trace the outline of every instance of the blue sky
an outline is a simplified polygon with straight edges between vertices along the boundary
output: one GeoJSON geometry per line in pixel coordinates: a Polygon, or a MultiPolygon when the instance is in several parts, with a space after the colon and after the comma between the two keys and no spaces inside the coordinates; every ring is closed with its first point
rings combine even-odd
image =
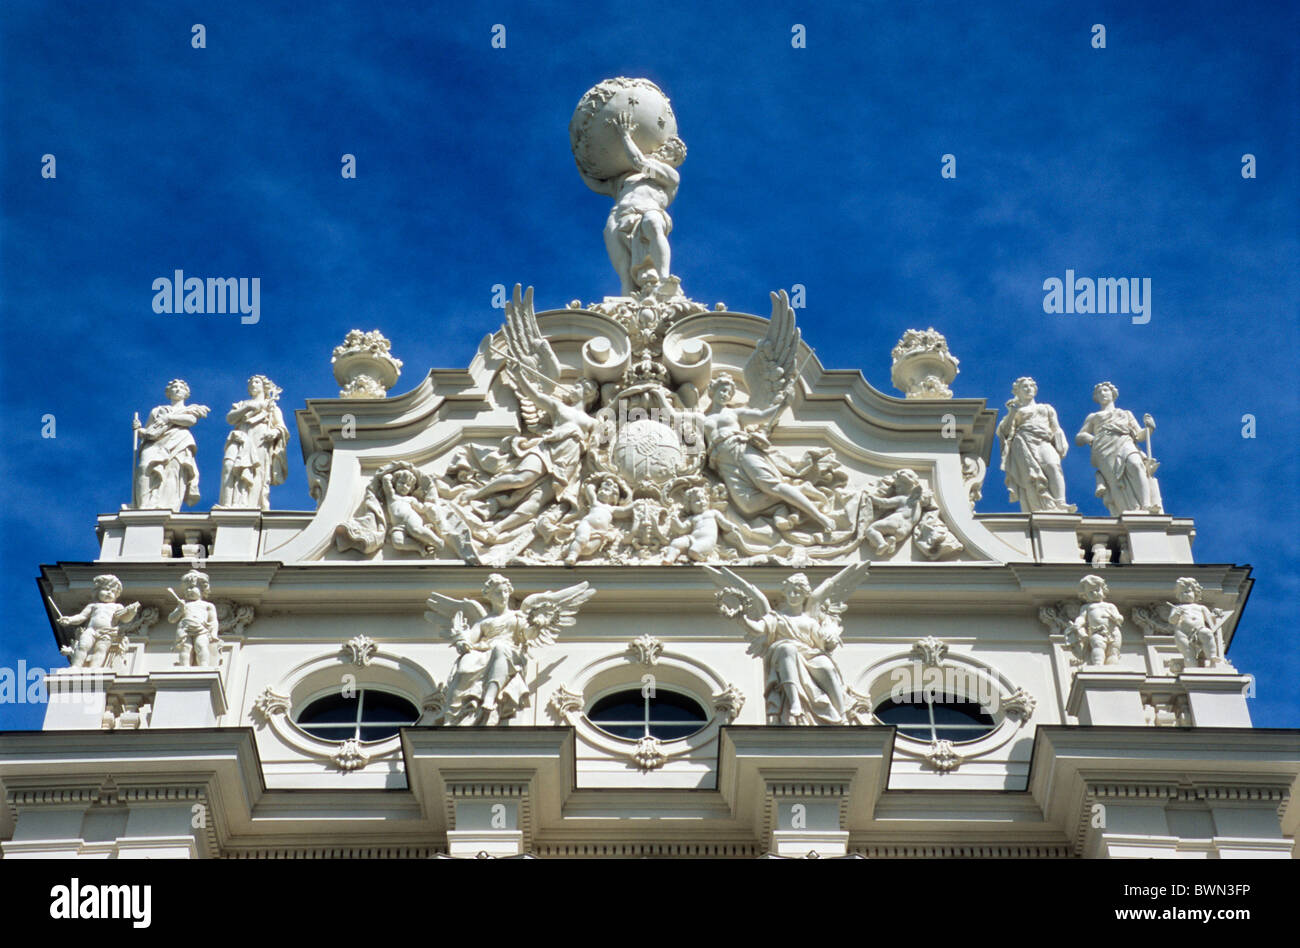
{"type": "MultiPolygon", "coordinates": [[[[829,367],[860,368],[875,387],[889,391],[889,351],[906,327],[939,327],[962,362],[954,393],[1002,406],[1017,375],[1032,374],[1072,435],[1091,408],[1092,385],[1111,378],[1125,408],[1154,414],[1166,510],[1197,519],[1197,561],[1253,565],[1257,583],[1229,657],[1259,679],[1252,712],[1258,726],[1300,726],[1296,647],[1297,543],[1300,140],[1297,135],[1299,8],[1292,4],[1166,3],[651,3],[593,17],[590,5],[341,3],[72,3],[8,3],[0,29],[2,401],[0,592],[6,607],[0,665],[60,666],[34,582],[38,564],[95,557],[94,517],[130,499],[131,415],[160,403],[165,381],[179,374],[215,413],[196,428],[205,509],[215,501],[226,411],[255,371],[281,385],[286,415],[310,398],[336,395],[329,354],[348,329],[381,327],[406,365],[398,390],[412,388],[428,368],[463,366],[501,314],[489,306],[493,284],[535,284],[539,310],[618,292],[600,237],[608,203],[582,186],[568,148],[567,121],[584,90],[608,75],[647,75],[671,96],[689,152],[673,213],[673,265],[693,298],[766,314],[768,290],[804,283],[803,335],[829,367]],[[180,268],[189,275],[260,277],[262,320],[153,314],[151,282],[180,268]],[[1042,281],[1071,268],[1081,275],[1151,278],[1152,317],[1044,315],[1042,281]],[[340,178],[342,154],[357,155],[357,179],[340,178]],[[1258,178],[1242,179],[1242,154],[1256,155],[1258,178]],[[957,178],[940,177],[942,154],[956,155],[957,178]],[[40,177],[43,154],[56,155],[57,179],[40,177]],[[206,49],[190,47],[193,23],[207,27],[206,49]],[[1091,47],[1092,24],[1106,25],[1106,49],[1091,47]],[[43,414],[56,415],[57,438],[41,438],[43,414]],[[794,23],[806,26],[807,49],[791,48],[794,23]],[[1256,416],[1257,438],[1242,438],[1244,413],[1256,416]],[[506,48],[490,46],[495,23],[506,26],[506,48]]],[[[1086,450],[1073,449],[1065,461],[1069,500],[1100,516],[1086,450]]],[[[277,509],[311,509],[295,433],[289,482],[272,493],[277,509]]],[[[979,511],[1010,510],[995,459],[979,511]]],[[[40,708],[0,706],[0,727],[39,727],[40,708]]]]}

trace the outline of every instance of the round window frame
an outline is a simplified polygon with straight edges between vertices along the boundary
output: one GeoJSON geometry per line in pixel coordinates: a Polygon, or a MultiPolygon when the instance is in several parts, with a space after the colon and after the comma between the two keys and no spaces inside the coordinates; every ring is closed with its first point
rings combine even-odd
{"type": "MultiPolygon", "coordinates": [[[[996,668],[967,655],[949,650],[937,665],[925,665],[913,650],[909,649],[886,656],[868,666],[856,677],[854,690],[869,699],[872,717],[875,722],[875,709],[889,699],[895,686],[892,675],[900,668],[919,668],[923,674],[934,667],[942,671],[949,667],[957,667],[965,673],[989,684],[991,693],[998,696],[998,708],[991,712],[997,725],[982,737],[966,742],[952,742],[954,747],[960,746],[962,760],[970,760],[991,755],[1013,741],[1028,722],[1028,716],[1008,714],[1002,703],[1012,697],[1018,689],[1010,679],[996,668]]],[[[919,760],[927,759],[934,745],[932,741],[913,738],[904,734],[894,725],[876,723],[872,726],[891,726],[895,727],[894,752],[903,757],[919,760]]],[[[978,704],[978,695],[973,696],[957,695],[978,704]]],[[[940,686],[935,693],[948,695],[953,693],[940,686]]]]}
{"type": "MultiPolygon", "coordinates": [[[[614,684],[596,693],[589,700],[584,696],[584,707],[580,715],[583,722],[606,737],[624,744],[636,745],[643,738],[624,738],[605,730],[588,716],[591,709],[602,700],[620,693],[636,694],[645,699],[644,690],[646,685],[640,681],[633,683],[614,684]]],[[[716,716],[716,712],[711,712],[707,704],[695,694],[678,684],[672,683],[665,687],[656,680],[653,686],[656,692],[665,692],[679,695],[689,700],[697,706],[703,716],[696,731],[679,738],[660,738],[647,734],[665,746],[682,742],[688,742],[702,731],[708,728],[716,716]]]]}

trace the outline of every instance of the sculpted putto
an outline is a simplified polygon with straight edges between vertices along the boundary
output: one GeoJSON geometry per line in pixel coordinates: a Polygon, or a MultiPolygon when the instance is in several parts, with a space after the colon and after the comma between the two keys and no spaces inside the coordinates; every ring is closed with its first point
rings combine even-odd
{"type": "Polygon", "coordinates": [[[1228,665],[1224,640],[1224,628],[1235,612],[1207,606],[1202,600],[1203,588],[1195,578],[1183,577],[1176,581],[1176,601],[1134,608],[1134,620],[1146,633],[1172,636],[1186,664],[1192,667],[1210,668],[1228,665]]]}
{"type": "Polygon", "coordinates": [[[1144,455],[1137,446],[1138,441],[1147,440],[1148,446],[1156,424],[1149,413],[1141,427],[1132,413],[1117,406],[1118,389],[1111,382],[1101,382],[1094,388],[1093,397],[1101,409],[1089,415],[1075,439],[1078,445],[1091,445],[1091,460],[1096,470],[1096,495],[1102,499],[1113,517],[1126,513],[1162,513],[1163,509],[1157,482],[1153,475],[1159,463],[1148,454],[1144,455]]]}
{"type": "Polygon", "coordinates": [[[109,666],[113,655],[122,653],[129,647],[124,630],[141,610],[139,601],[124,605],[117,602],[123,588],[119,578],[109,574],[97,576],[92,581],[96,598],[76,614],[71,616],[58,616],[57,623],[66,628],[82,628],[74,644],[61,647],[62,654],[68,656],[71,668],[103,668],[109,666]]]}
{"type": "Polygon", "coordinates": [[[248,381],[248,399],[235,403],[226,419],[235,428],[228,437],[224,454],[219,505],[227,507],[269,509],[270,486],[284,483],[287,473],[287,446],[289,433],[277,403],[281,390],[264,375],[254,375],[248,381]]]}
{"type": "Polygon", "coordinates": [[[205,573],[192,569],[181,577],[183,596],[179,595],[172,589],[168,589],[177,604],[168,617],[168,621],[177,625],[175,648],[177,655],[177,665],[185,667],[216,667],[218,663],[218,617],[216,607],[206,599],[210,589],[209,578],[205,573]]]}
{"type": "Polygon", "coordinates": [[[496,572],[488,577],[482,589],[487,606],[474,599],[455,599],[432,591],[427,603],[426,619],[439,627],[459,653],[446,685],[445,724],[490,725],[506,723],[529,702],[530,691],[526,676],[531,646],[552,644],[560,630],[574,624],[578,608],[596,593],[586,582],[555,591],[536,593],[525,598],[517,610],[509,605],[513,587],[507,578],[496,572]]]}
{"type": "Polygon", "coordinates": [[[165,509],[179,511],[183,503],[193,505],[199,501],[199,473],[195,458],[197,447],[189,428],[208,415],[210,410],[207,406],[185,404],[191,390],[183,379],[174,379],[165,386],[168,404],[156,407],[150,412],[146,423],[141,426],[138,416],[133,420],[139,444],[134,483],[133,506],[138,509],[165,509]]]}
{"type": "Polygon", "coordinates": [[[1080,663],[1094,666],[1118,664],[1122,642],[1123,616],[1117,607],[1107,601],[1108,587],[1104,580],[1094,574],[1081,578],[1079,585],[1079,594],[1084,601],[1077,615],[1067,632],[1067,644],[1071,647],[1080,663]]]}
{"type": "Polygon", "coordinates": [[[1013,385],[1014,398],[1006,402],[1007,413],[996,430],[1001,443],[1002,469],[1006,474],[1006,482],[1010,501],[1019,501],[1021,512],[1074,512],[1076,507],[1065,502],[1065,487],[1062,462],[1068,450],[1068,444],[1053,407],[1034,401],[1038,388],[1033,378],[1021,377],[1013,385]]]}
{"type": "Polygon", "coordinates": [[[841,643],[842,627],[839,617],[846,607],[846,599],[867,574],[870,564],[862,562],[847,566],[813,590],[803,573],[792,574],[783,585],[784,601],[774,609],[759,589],[726,567],[704,567],[718,588],[717,599],[721,614],[738,620],[747,628],[751,642],[765,663],[768,722],[783,724],[848,724],[845,688],[841,673],[831,654],[841,643]]]}

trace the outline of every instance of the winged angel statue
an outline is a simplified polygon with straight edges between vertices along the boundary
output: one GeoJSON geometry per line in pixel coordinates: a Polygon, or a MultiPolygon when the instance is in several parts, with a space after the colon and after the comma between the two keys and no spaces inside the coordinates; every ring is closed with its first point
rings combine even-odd
{"type": "Polygon", "coordinates": [[[748,407],[733,407],[729,404],[736,394],[736,383],[730,374],[723,372],[713,379],[708,388],[710,403],[708,411],[677,411],[662,390],[656,393],[668,418],[675,424],[689,423],[702,433],[706,444],[709,464],[726,485],[733,505],[746,516],[761,514],[782,503],[799,512],[828,534],[835,529],[835,522],[823,512],[815,498],[790,482],[787,472],[781,470],[767,437],[780,414],[793,396],[798,373],[795,364],[800,336],[786,292],[772,293],[773,310],[767,333],[745,366],[744,375],[749,391],[748,407]]]}
{"type": "Polygon", "coordinates": [[[451,725],[497,725],[507,721],[528,704],[530,690],[526,678],[531,646],[553,644],[560,630],[573,625],[578,609],[596,593],[585,581],[559,590],[541,592],[525,597],[519,609],[511,608],[512,583],[496,572],[486,579],[482,592],[488,606],[474,599],[455,599],[433,591],[426,603],[430,611],[425,614],[459,652],[447,683],[443,723],[451,725]]]}
{"type": "Polygon", "coordinates": [[[726,567],[704,567],[718,588],[717,603],[721,614],[739,620],[746,628],[754,650],[763,657],[766,679],[765,691],[769,724],[850,724],[851,710],[845,707],[849,693],[831,653],[841,644],[842,626],[839,617],[846,608],[846,599],[866,576],[870,563],[858,562],[844,568],[812,590],[806,575],[796,572],[783,583],[784,602],[774,609],[759,588],[726,567]]]}

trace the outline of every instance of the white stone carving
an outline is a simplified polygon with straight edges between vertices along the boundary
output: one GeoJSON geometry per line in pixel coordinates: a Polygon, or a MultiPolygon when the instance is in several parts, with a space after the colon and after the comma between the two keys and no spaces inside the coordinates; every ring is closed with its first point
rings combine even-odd
{"type": "Polygon", "coordinates": [[[436,685],[422,701],[421,710],[430,716],[434,721],[442,720],[445,715],[447,700],[446,685],[436,685]]]}
{"type": "Polygon", "coordinates": [[[867,545],[875,555],[885,558],[892,557],[909,538],[914,539],[914,548],[926,559],[946,559],[959,553],[962,548],[960,541],[949,531],[939,515],[933,495],[913,470],[905,468],[877,480],[874,489],[863,494],[863,520],[866,524],[864,537],[867,545]]]}
{"type": "Polygon", "coordinates": [[[962,759],[956,752],[951,741],[945,740],[936,740],[931,742],[930,748],[925,756],[926,761],[937,771],[944,773],[954,771],[960,764],[962,759]]]}
{"type": "Polygon", "coordinates": [[[681,178],[676,170],[686,156],[686,147],[676,134],[676,122],[668,98],[650,80],[619,78],[606,80],[589,90],[579,103],[570,124],[571,146],[583,181],[595,192],[616,199],[604,230],[606,247],[626,298],[671,279],[669,236],[673,224],[666,210],[675,196],[681,178]]]}
{"type": "Polygon", "coordinates": [[[662,767],[668,759],[662,748],[662,744],[657,738],[650,736],[644,736],[637,741],[631,756],[641,770],[647,772],[662,767]]]}
{"type": "Polygon", "coordinates": [[[459,654],[447,683],[446,723],[495,725],[506,722],[528,703],[530,690],[526,677],[531,646],[552,644],[560,629],[573,625],[578,609],[596,592],[585,582],[554,591],[535,593],[525,598],[519,610],[509,606],[513,586],[506,577],[495,573],[487,578],[482,592],[489,605],[470,599],[454,599],[433,591],[426,603],[430,610],[425,615],[453,644],[459,654]]]}
{"type": "Polygon", "coordinates": [[[350,653],[350,660],[353,664],[363,667],[368,666],[378,651],[378,645],[373,639],[365,635],[357,635],[345,642],[342,649],[350,653]]]}
{"type": "MultiPolygon", "coordinates": [[[[358,512],[335,528],[335,546],[373,556],[386,546],[428,557],[448,557],[486,565],[728,563],[736,565],[843,563],[864,545],[872,558],[891,558],[909,546],[911,559],[948,560],[964,551],[928,486],[912,469],[861,479],[856,485],[831,446],[808,448],[797,458],[774,450],[768,436],[798,389],[800,334],[786,293],[772,293],[772,316],[744,366],[743,380],[713,369],[709,342],[673,329],[679,319],[704,308],[652,295],[591,306],[583,318],[608,321],[608,332],[581,343],[582,375],[559,381],[565,370],[538,324],[531,291],[517,285],[505,309],[504,329],[486,345],[488,363],[498,359],[490,397],[518,406],[519,432],[492,446],[465,441],[450,450],[441,474],[396,460],[373,474],[358,512]]],[[[313,480],[321,497],[327,474],[313,480]]]]}
{"type": "Polygon", "coordinates": [[[287,714],[290,708],[290,700],[288,696],[281,693],[268,686],[261,692],[252,705],[252,713],[264,724],[268,724],[273,716],[280,714],[287,714]]]}
{"type": "Polygon", "coordinates": [[[1133,609],[1133,618],[1146,634],[1172,635],[1186,666],[1208,668],[1224,666],[1231,668],[1225,656],[1223,629],[1235,612],[1206,606],[1202,601],[1203,588],[1195,578],[1183,577],[1176,581],[1176,603],[1163,603],[1133,609]]]}
{"type": "Polygon", "coordinates": [[[784,601],[775,610],[758,588],[727,568],[704,567],[718,588],[717,601],[720,612],[743,623],[753,646],[765,663],[768,720],[779,724],[847,724],[845,687],[838,667],[831,654],[841,643],[842,627],[839,617],[851,592],[865,578],[870,564],[862,562],[847,566],[813,590],[803,573],[792,574],[783,585],[784,601]]]}
{"type": "Polygon", "coordinates": [[[982,487],[987,471],[987,465],[984,458],[969,454],[962,454],[961,459],[963,480],[967,487],[969,499],[973,510],[975,503],[982,499],[982,487]]]}
{"type": "Polygon", "coordinates": [[[946,338],[932,327],[925,330],[908,329],[892,351],[891,381],[908,398],[953,398],[949,386],[958,373],[959,361],[949,352],[946,338]]]}
{"type": "Polygon", "coordinates": [[[1010,714],[1015,714],[1021,719],[1022,723],[1028,721],[1034,712],[1037,702],[1034,696],[1019,686],[1012,694],[1001,699],[1000,704],[1003,711],[1010,714]]]}
{"type": "Polygon", "coordinates": [[[581,693],[570,691],[566,685],[561,685],[553,694],[548,704],[548,709],[555,719],[561,721],[567,721],[572,714],[580,713],[583,709],[583,697],[581,693]]]}
{"type": "Polygon", "coordinates": [[[941,665],[948,651],[949,646],[932,635],[918,641],[913,645],[912,652],[921,657],[922,667],[928,667],[941,665]]]}
{"type": "Polygon", "coordinates": [[[336,766],[344,772],[348,772],[364,768],[369,761],[369,754],[358,740],[350,738],[342,742],[331,757],[336,766]]]}
{"type": "Polygon", "coordinates": [[[248,399],[235,403],[226,418],[233,427],[225,445],[219,505],[224,507],[269,509],[270,486],[284,483],[287,473],[287,444],[290,436],[277,401],[282,391],[263,375],[254,375],[248,381],[248,399]]]}
{"type": "Polygon", "coordinates": [[[73,616],[61,616],[55,606],[56,620],[63,628],[82,628],[74,640],[60,647],[60,652],[69,658],[70,668],[107,668],[130,648],[124,627],[135,619],[140,609],[139,601],[124,605],[117,602],[123,588],[119,578],[110,574],[95,576],[92,582],[96,598],[73,616]]]}
{"type": "Polygon", "coordinates": [[[1006,402],[1007,413],[998,426],[997,433],[1001,441],[1001,467],[1005,473],[1010,502],[1019,501],[1021,512],[1073,512],[1078,508],[1065,502],[1065,485],[1062,462],[1068,450],[1066,435],[1060,426],[1055,409],[1050,405],[1036,402],[1037,384],[1031,377],[1020,377],[1012,386],[1014,398],[1006,402]]]}
{"type": "Polygon", "coordinates": [[[726,688],[712,696],[714,710],[723,717],[725,723],[730,723],[736,719],[744,705],[745,699],[742,690],[733,683],[728,683],[726,688]]]}
{"type": "Polygon", "coordinates": [[[444,551],[471,564],[479,563],[469,528],[459,510],[442,498],[439,484],[431,475],[423,474],[407,461],[396,461],[382,467],[373,477],[365,495],[361,512],[335,529],[335,544],[342,551],[355,549],[367,554],[376,552],[387,542],[396,550],[420,552],[427,556],[435,556],[444,551]]]}
{"type": "Polygon", "coordinates": [[[173,379],[166,385],[166,396],[169,403],[152,409],[145,424],[141,425],[138,415],[132,420],[135,436],[135,470],[132,506],[138,509],[165,509],[179,511],[183,504],[193,505],[199,501],[199,473],[195,458],[197,447],[190,428],[210,413],[208,406],[185,404],[191,390],[183,379],[173,379]]]}
{"type": "Polygon", "coordinates": [[[1109,587],[1101,577],[1089,574],[1079,581],[1079,594],[1083,601],[1076,616],[1065,630],[1067,643],[1079,664],[1096,666],[1118,664],[1122,638],[1123,616],[1117,607],[1106,601],[1109,587]]]}
{"type": "Polygon", "coordinates": [[[222,638],[239,638],[243,635],[248,625],[253,621],[255,614],[253,605],[239,603],[226,599],[219,599],[214,601],[218,623],[218,635],[222,638]]]}
{"type": "Polygon", "coordinates": [[[176,666],[217,667],[219,663],[219,620],[216,606],[205,599],[211,589],[207,574],[192,569],[181,577],[183,597],[169,587],[169,591],[177,603],[166,621],[177,625],[175,648],[177,655],[176,666]]]}
{"type": "Polygon", "coordinates": [[[631,641],[628,649],[634,653],[639,663],[648,666],[653,666],[662,654],[664,647],[662,641],[648,634],[645,634],[631,641]]]}
{"type": "Polygon", "coordinates": [[[1151,438],[1156,426],[1151,414],[1145,414],[1141,428],[1132,413],[1117,406],[1118,389],[1111,382],[1101,382],[1094,388],[1093,399],[1102,407],[1088,416],[1076,437],[1077,445],[1091,445],[1091,461],[1096,471],[1096,495],[1101,498],[1112,516],[1128,513],[1164,513],[1158,482],[1154,474],[1160,463],[1151,456],[1151,438]],[[1148,454],[1143,454],[1136,443],[1147,440],[1148,454]]]}
{"type": "Polygon", "coordinates": [[[334,349],[331,361],[335,377],[341,387],[340,398],[385,398],[399,377],[402,362],[391,355],[391,343],[378,329],[367,332],[354,329],[348,332],[343,343],[334,349]]]}

